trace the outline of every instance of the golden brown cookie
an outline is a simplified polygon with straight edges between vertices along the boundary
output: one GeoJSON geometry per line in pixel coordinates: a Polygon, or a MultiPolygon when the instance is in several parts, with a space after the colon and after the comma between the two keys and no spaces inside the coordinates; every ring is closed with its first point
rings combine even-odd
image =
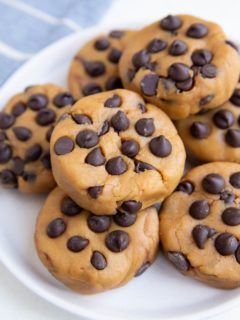
{"type": "Polygon", "coordinates": [[[137,33],[137,34],[124,51],[119,64],[120,74],[124,87],[139,93],[148,101],[158,106],[168,114],[174,120],[185,118],[192,114],[196,113],[203,108],[214,108],[225,102],[231,95],[238,80],[240,65],[239,55],[236,49],[231,42],[227,41],[225,34],[219,25],[188,15],[178,15],[176,16],[168,16],[160,21],[146,27],[137,33]]]}
{"type": "Polygon", "coordinates": [[[49,148],[49,143],[52,131],[54,126],[62,114],[69,110],[70,106],[74,101],[72,95],[63,88],[52,84],[46,84],[29,87],[24,92],[17,94],[9,100],[2,112],[0,112],[0,182],[3,187],[10,188],[18,188],[20,192],[35,193],[40,193],[49,191],[56,185],[52,175],[49,148]]]}
{"type": "Polygon", "coordinates": [[[78,99],[83,96],[86,96],[108,90],[112,90],[118,88],[122,88],[122,84],[119,76],[118,67],[118,63],[123,50],[136,32],[132,30],[115,30],[106,35],[100,35],[86,43],[76,54],[71,64],[68,77],[69,88],[74,97],[78,99]]]}
{"type": "Polygon", "coordinates": [[[101,93],[80,99],[71,109],[68,117],[59,122],[53,133],[51,141],[51,155],[54,176],[60,188],[70,196],[82,207],[96,214],[103,214],[110,215],[115,214],[117,210],[134,213],[161,201],[174,190],[182,175],[185,161],[185,150],[174,126],[166,114],[154,105],[144,103],[143,99],[138,94],[122,89],[101,93]]]}
{"type": "Polygon", "coordinates": [[[134,214],[126,214],[119,213],[113,217],[107,216],[96,216],[82,209],[57,187],[48,197],[41,211],[37,221],[35,236],[36,246],[40,259],[50,272],[59,280],[69,287],[81,293],[88,294],[109,290],[124,285],[135,276],[142,274],[151,264],[154,260],[158,250],[159,238],[159,233],[158,216],[157,211],[154,207],[143,210],[138,215],[134,214]]]}
{"type": "Polygon", "coordinates": [[[163,248],[168,258],[178,270],[185,274],[214,286],[224,288],[232,288],[240,286],[240,175],[240,165],[235,163],[227,162],[213,162],[195,168],[186,175],[175,191],[164,203],[160,216],[160,236],[163,248]]]}

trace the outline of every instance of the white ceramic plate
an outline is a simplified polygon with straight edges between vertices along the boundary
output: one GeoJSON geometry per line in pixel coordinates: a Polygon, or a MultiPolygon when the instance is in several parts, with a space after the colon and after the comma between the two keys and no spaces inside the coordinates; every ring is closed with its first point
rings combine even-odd
{"type": "MultiPolygon", "coordinates": [[[[239,290],[226,291],[215,289],[181,275],[161,256],[157,260],[151,268],[139,278],[134,279],[124,287],[105,293],[92,296],[82,296],[68,289],[55,280],[41,264],[35,251],[33,238],[36,216],[44,200],[44,196],[26,196],[14,191],[0,189],[0,210],[1,214],[0,233],[0,259],[11,272],[25,285],[45,299],[52,303],[77,315],[96,320],[104,320],[123,319],[127,320],[156,319],[201,319],[226,311],[240,303],[239,290]]],[[[105,32],[116,27],[130,27],[119,24],[110,28],[100,26],[70,36],[50,46],[35,57],[16,72],[7,82],[1,90],[0,99],[0,106],[13,94],[23,89],[28,85],[49,82],[65,85],[67,72],[71,59],[79,47],[86,41],[101,32],[105,32]]]]}

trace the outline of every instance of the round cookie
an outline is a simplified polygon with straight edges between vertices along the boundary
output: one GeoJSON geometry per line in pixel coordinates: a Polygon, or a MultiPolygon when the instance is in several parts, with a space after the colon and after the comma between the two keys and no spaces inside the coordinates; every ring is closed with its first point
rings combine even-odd
{"type": "Polygon", "coordinates": [[[160,216],[160,236],[163,248],[167,257],[179,271],[213,286],[224,288],[234,288],[240,286],[240,211],[239,207],[240,203],[240,165],[235,163],[227,162],[212,162],[192,169],[182,180],[176,190],[164,203],[160,216]]]}
{"type": "Polygon", "coordinates": [[[96,216],[82,209],[60,190],[60,188],[55,188],[48,197],[41,211],[36,224],[35,240],[36,246],[40,259],[50,272],[59,280],[69,287],[79,292],[86,294],[96,293],[108,290],[124,285],[135,276],[139,276],[151,265],[155,258],[158,251],[159,239],[159,227],[157,210],[153,207],[142,211],[138,214],[125,214],[119,213],[112,217],[104,215],[102,216],[96,216]]]}
{"type": "Polygon", "coordinates": [[[83,96],[86,96],[104,91],[111,90],[118,88],[122,88],[122,84],[119,76],[118,65],[122,52],[136,31],[130,30],[115,30],[106,35],[100,35],[86,43],[77,53],[74,58],[69,69],[68,82],[69,88],[74,97],[78,99],[83,96]]]}
{"type": "Polygon", "coordinates": [[[74,101],[72,95],[63,88],[52,84],[46,84],[28,87],[24,92],[17,94],[10,99],[3,110],[0,113],[0,183],[3,187],[10,188],[18,188],[20,192],[33,193],[40,193],[49,191],[56,185],[51,171],[51,165],[49,148],[49,143],[52,131],[54,126],[62,114],[69,110],[70,106],[74,101]]]}
{"type": "Polygon", "coordinates": [[[238,84],[229,101],[228,101],[219,107],[212,110],[202,109],[200,113],[191,116],[186,119],[180,120],[176,122],[176,126],[190,156],[199,160],[208,162],[215,161],[225,161],[240,162],[240,84],[238,84]]]}
{"type": "Polygon", "coordinates": [[[173,191],[178,183],[183,173],[185,158],[185,150],[174,126],[166,114],[154,105],[144,103],[143,99],[137,94],[123,89],[119,89],[98,94],[80,99],[71,109],[68,117],[58,123],[53,133],[51,141],[51,155],[54,176],[60,188],[64,191],[82,207],[96,214],[103,214],[110,215],[115,214],[117,210],[134,213],[161,201],[173,191]]]}
{"type": "Polygon", "coordinates": [[[227,40],[223,31],[219,25],[188,15],[179,15],[175,16],[168,16],[160,21],[146,27],[137,33],[137,34],[124,51],[119,64],[120,74],[124,87],[139,93],[148,101],[158,106],[168,114],[174,120],[186,118],[191,114],[194,114],[203,108],[214,108],[225,102],[230,96],[238,80],[240,65],[239,55],[233,44],[227,40]]]}

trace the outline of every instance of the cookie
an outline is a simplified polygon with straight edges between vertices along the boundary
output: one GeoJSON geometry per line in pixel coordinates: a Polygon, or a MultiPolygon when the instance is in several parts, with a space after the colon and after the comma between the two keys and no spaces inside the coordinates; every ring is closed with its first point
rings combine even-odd
{"type": "Polygon", "coordinates": [[[112,217],[104,215],[102,216],[96,216],[82,209],[72,200],[61,191],[60,188],[55,188],[48,197],[39,215],[36,226],[35,239],[37,251],[42,262],[53,275],[67,286],[79,292],[86,294],[96,293],[108,290],[124,285],[135,276],[139,276],[151,265],[154,260],[158,250],[159,240],[159,228],[157,211],[154,207],[141,211],[138,215],[134,214],[119,213],[112,217]]]}
{"type": "Polygon", "coordinates": [[[18,188],[20,192],[33,193],[40,193],[49,191],[56,185],[51,171],[51,165],[49,148],[49,143],[52,131],[55,124],[61,115],[68,110],[73,101],[73,97],[64,89],[58,86],[50,84],[29,87],[23,92],[12,97],[0,113],[0,183],[3,187],[10,188],[18,188]]]}
{"type": "Polygon", "coordinates": [[[185,274],[195,278],[215,287],[226,288],[234,288],[240,286],[240,173],[240,165],[235,163],[227,162],[213,162],[194,168],[186,175],[178,186],[176,190],[164,203],[160,216],[160,234],[162,245],[167,257],[178,270],[185,274]]]}
{"type": "Polygon", "coordinates": [[[202,109],[200,113],[193,115],[186,119],[176,121],[176,126],[181,137],[186,147],[191,158],[195,158],[201,161],[211,162],[212,161],[231,161],[240,163],[240,84],[238,84],[231,97],[228,101],[219,107],[211,110],[206,109],[202,109]]]}
{"type": "Polygon", "coordinates": [[[178,15],[176,16],[168,16],[160,21],[146,27],[137,33],[137,34],[124,51],[119,64],[120,74],[122,80],[125,88],[138,92],[148,101],[158,106],[168,114],[174,120],[186,118],[191,114],[194,114],[203,108],[213,108],[218,106],[228,100],[238,80],[240,65],[239,55],[232,43],[228,41],[223,31],[219,25],[188,15],[178,15]]]}
{"type": "Polygon", "coordinates": [[[122,88],[122,84],[120,78],[119,78],[118,63],[123,51],[127,44],[135,33],[133,30],[115,30],[106,35],[100,35],[86,43],[76,54],[71,64],[68,77],[69,88],[74,97],[78,99],[83,96],[87,96],[104,91],[111,90],[118,88],[122,88]]]}
{"type": "Polygon", "coordinates": [[[174,190],[182,175],[185,161],[185,150],[174,126],[166,114],[154,105],[144,103],[143,99],[138,94],[122,89],[97,94],[80,99],[71,109],[68,117],[58,123],[53,133],[51,141],[51,155],[54,176],[60,188],[82,207],[96,214],[110,215],[115,214],[117,210],[134,213],[161,201],[174,190]]]}

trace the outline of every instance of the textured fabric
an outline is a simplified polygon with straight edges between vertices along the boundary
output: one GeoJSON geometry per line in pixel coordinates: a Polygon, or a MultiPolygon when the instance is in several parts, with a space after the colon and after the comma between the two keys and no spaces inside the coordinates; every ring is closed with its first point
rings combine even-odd
{"type": "Polygon", "coordinates": [[[0,0],[0,10],[1,14],[0,29],[0,85],[21,65],[32,56],[48,45],[57,40],[72,33],[94,25],[101,20],[113,0],[21,0],[0,0]]]}

